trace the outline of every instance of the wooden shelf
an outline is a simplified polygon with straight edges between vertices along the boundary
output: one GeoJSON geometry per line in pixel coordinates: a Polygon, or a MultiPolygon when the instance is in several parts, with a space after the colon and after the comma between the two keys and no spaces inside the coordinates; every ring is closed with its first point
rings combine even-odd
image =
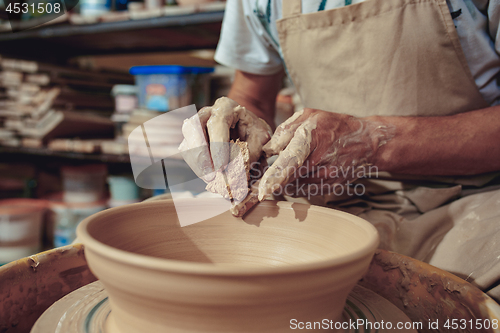
{"type": "Polygon", "coordinates": [[[63,61],[73,56],[154,52],[176,51],[200,49],[214,49],[218,42],[224,11],[214,11],[175,16],[165,16],[140,20],[133,20],[82,25],[62,24],[17,32],[0,33],[0,47],[3,55],[11,57],[30,57],[46,61],[63,61]]]}
{"type": "Polygon", "coordinates": [[[128,154],[121,155],[103,154],[91,154],[71,152],[56,151],[46,148],[33,148],[0,146],[0,152],[5,158],[4,162],[13,159],[25,159],[29,160],[30,156],[35,159],[43,158],[67,159],[93,162],[114,163],[112,164],[120,163],[130,164],[130,159],[128,154]]]}
{"type": "MultiPolygon", "coordinates": [[[[15,58],[35,60],[42,62],[64,64],[69,58],[88,55],[122,54],[179,51],[202,49],[215,49],[218,42],[224,13],[223,9],[175,16],[164,16],[146,19],[110,22],[82,25],[72,25],[68,23],[63,23],[12,33],[13,32],[0,33],[0,48],[2,56],[6,58],[15,58]]],[[[131,173],[130,159],[129,155],[91,154],[57,151],[46,148],[33,148],[0,146],[0,153],[4,162],[21,162],[32,163],[36,165],[53,164],[72,164],[105,163],[117,169],[126,171],[131,173]]]]}
{"type": "MultiPolygon", "coordinates": [[[[12,162],[13,161],[29,162],[46,161],[62,161],[66,160],[68,162],[73,161],[73,164],[104,163],[108,164],[123,165],[128,169],[130,169],[130,158],[128,154],[117,155],[113,154],[91,153],[85,153],[58,151],[55,151],[48,148],[36,148],[16,147],[0,146],[0,153],[2,156],[4,161],[12,162]]],[[[186,164],[181,160],[170,158],[164,160],[169,166],[174,167],[184,168],[186,164]]],[[[150,164],[150,158],[146,156],[140,158],[140,160],[144,159],[144,164],[150,164]]]]}

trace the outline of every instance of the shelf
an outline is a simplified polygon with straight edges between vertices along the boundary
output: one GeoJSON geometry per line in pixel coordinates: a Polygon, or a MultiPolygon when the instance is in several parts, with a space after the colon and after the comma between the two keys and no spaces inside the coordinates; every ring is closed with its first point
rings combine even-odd
{"type": "Polygon", "coordinates": [[[216,47],[219,37],[224,11],[214,11],[175,16],[165,16],[147,19],[100,23],[85,25],[78,25],[62,24],[17,32],[0,33],[0,47],[3,55],[11,57],[19,56],[24,58],[29,55],[39,60],[56,61],[66,60],[71,57],[86,55],[117,54],[132,53],[178,51],[198,49],[212,49],[216,47]]]}
{"type": "MultiPolygon", "coordinates": [[[[117,155],[113,154],[91,153],[84,153],[60,151],[55,151],[48,148],[37,148],[15,147],[0,146],[0,153],[3,158],[2,162],[9,161],[27,161],[36,162],[36,160],[47,161],[48,158],[52,160],[61,160],[72,161],[72,164],[83,164],[99,162],[109,164],[121,164],[131,168],[130,165],[131,160],[128,154],[117,155]]],[[[185,168],[186,165],[184,161],[174,158],[167,158],[163,160],[171,167],[176,168],[185,168]]],[[[143,157],[137,157],[133,160],[149,165],[151,160],[147,155],[143,157]]]]}
{"type": "Polygon", "coordinates": [[[28,159],[40,157],[45,158],[47,157],[52,158],[63,159],[78,160],[82,161],[110,163],[115,164],[130,164],[130,159],[128,155],[96,154],[91,154],[71,152],[55,151],[45,148],[10,147],[0,146],[0,152],[3,156],[5,161],[13,159],[17,160],[21,157],[25,157],[21,159],[28,159]]]}

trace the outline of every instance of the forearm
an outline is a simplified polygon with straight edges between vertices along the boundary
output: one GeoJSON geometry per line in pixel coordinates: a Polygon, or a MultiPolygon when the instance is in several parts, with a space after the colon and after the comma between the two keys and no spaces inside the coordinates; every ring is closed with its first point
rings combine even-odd
{"type": "Polygon", "coordinates": [[[274,120],[276,97],[281,87],[281,81],[284,73],[279,73],[267,76],[245,73],[240,71],[236,71],[235,78],[228,96],[230,98],[242,105],[264,120],[274,129],[275,127],[274,120]]]}
{"type": "Polygon", "coordinates": [[[273,122],[275,110],[270,104],[268,100],[260,99],[258,97],[250,95],[243,90],[238,87],[233,86],[229,92],[228,97],[234,100],[251,111],[259,117],[263,119],[274,128],[273,122]]]}
{"type": "Polygon", "coordinates": [[[379,170],[402,174],[427,175],[472,175],[500,170],[500,107],[491,107],[484,109],[450,116],[432,117],[385,117],[373,116],[366,119],[394,125],[396,129],[395,137],[378,150],[373,160],[373,164],[377,166],[379,170]]]}

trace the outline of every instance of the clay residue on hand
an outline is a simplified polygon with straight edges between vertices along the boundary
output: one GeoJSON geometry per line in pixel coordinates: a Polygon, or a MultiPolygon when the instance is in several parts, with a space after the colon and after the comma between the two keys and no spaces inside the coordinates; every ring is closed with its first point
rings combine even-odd
{"type": "MultiPolygon", "coordinates": [[[[225,198],[233,201],[233,205],[238,205],[245,199],[249,192],[250,166],[257,161],[261,166],[263,161],[259,161],[263,154],[262,146],[270,140],[272,133],[271,127],[262,119],[236,102],[226,97],[221,97],[212,106],[201,109],[198,114],[184,121],[182,129],[184,139],[179,148],[184,159],[197,175],[207,183],[206,189],[211,192],[220,194],[225,198]],[[231,130],[236,129],[232,133],[238,135],[238,139],[230,142],[231,130]]],[[[243,210],[232,207],[234,212],[239,211],[234,215],[241,216],[243,210]]],[[[246,200],[244,207],[249,208],[254,200],[246,200]]],[[[252,192],[256,194],[257,189],[252,192]]]]}
{"type": "Polygon", "coordinates": [[[238,202],[241,202],[248,195],[249,167],[249,160],[247,144],[248,143],[237,140],[236,142],[230,142],[230,158],[229,162],[225,168],[217,171],[214,180],[207,184],[206,189],[211,192],[221,194],[224,198],[238,202]]]}
{"type": "Polygon", "coordinates": [[[206,108],[199,111],[201,112],[183,121],[182,131],[184,138],[179,147],[182,157],[195,173],[200,178],[207,182],[213,180],[215,176],[206,134],[203,125],[208,119],[210,110],[206,108]]]}
{"type": "MultiPolygon", "coordinates": [[[[278,158],[263,176],[259,186],[259,200],[261,201],[288,182],[290,178],[306,160],[311,152],[312,131],[316,129],[317,121],[315,117],[307,120],[296,129],[290,141],[284,150],[280,152],[278,158]]],[[[271,147],[272,145],[283,146],[282,142],[274,142],[275,140],[271,140],[267,146],[271,147]]],[[[283,135],[276,140],[286,140],[289,136],[283,135]]]]}
{"type": "Polygon", "coordinates": [[[206,124],[210,141],[210,146],[211,154],[215,170],[225,167],[229,161],[229,149],[230,130],[237,127],[239,139],[248,143],[250,163],[257,161],[260,157],[262,153],[262,146],[270,139],[272,134],[271,127],[263,120],[258,117],[253,113],[233,100],[226,97],[220,97],[211,108],[211,115],[206,124]]]}
{"type": "Polygon", "coordinates": [[[258,188],[260,180],[258,180],[252,185],[250,190],[248,194],[241,202],[233,204],[230,210],[233,216],[240,217],[241,217],[247,213],[252,207],[258,203],[259,203],[258,196],[258,188]]]}
{"type": "Polygon", "coordinates": [[[290,117],[278,126],[274,134],[269,142],[265,146],[264,144],[263,150],[267,157],[270,157],[279,153],[284,145],[288,143],[293,137],[296,130],[300,125],[300,123],[293,124],[299,117],[303,115],[304,110],[296,112],[290,117]]]}

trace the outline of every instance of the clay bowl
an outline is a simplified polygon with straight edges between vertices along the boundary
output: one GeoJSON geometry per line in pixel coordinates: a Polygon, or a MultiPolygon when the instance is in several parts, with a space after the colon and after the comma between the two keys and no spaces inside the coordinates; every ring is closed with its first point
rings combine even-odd
{"type": "MultiPolygon", "coordinates": [[[[371,224],[357,217],[331,209],[296,203],[268,201],[261,203],[242,219],[234,217],[228,212],[196,224],[180,228],[173,201],[165,200],[128,205],[103,211],[83,220],[76,233],[85,246],[85,253],[90,269],[103,283],[108,293],[112,310],[107,332],[133,333],[196,332],[289,332],[291,320],[306,321],[336,320],[340,317],[347,295],[367,270],[378,243],[378,233],[371,224]]],[[[182,207],[196,215],[210,212],[214,207],[212,199],[185,199],[176,201],[177,208],[182,207]]]]}

